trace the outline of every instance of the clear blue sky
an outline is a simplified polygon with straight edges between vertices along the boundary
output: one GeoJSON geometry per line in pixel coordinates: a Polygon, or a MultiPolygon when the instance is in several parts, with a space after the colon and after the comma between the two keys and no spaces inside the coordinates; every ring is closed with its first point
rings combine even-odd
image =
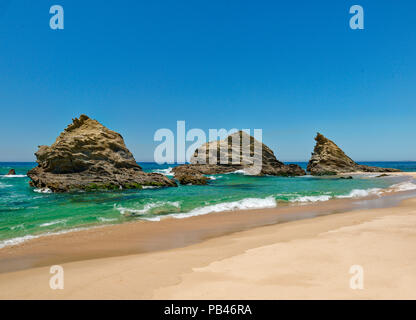
{"type": "Polygon", "coordinates": [[[138,161],[153,160],[153,133],[160,128],[176,128],[176,120],[185,120],[188,128],[259,128],[263,129],[263,139],[283,161],[307,161],[314,146],[313,137],[318,130],[335,141],[355,160],[416,160],[416,1],[327,1],[197,0],[153,1],[0,0],[0,161],[33,161],[38,144],[51,144],[72,118],[84,113],[121,133],[138,161]],[[365,30],[350,30],[349,25],[349,7],[355,4],[363,5],[365,12],[365,30]],[[56,31],[49,28],[49,7],[54,4],[62,5],[65,11],[65,29],[56,31]]]}

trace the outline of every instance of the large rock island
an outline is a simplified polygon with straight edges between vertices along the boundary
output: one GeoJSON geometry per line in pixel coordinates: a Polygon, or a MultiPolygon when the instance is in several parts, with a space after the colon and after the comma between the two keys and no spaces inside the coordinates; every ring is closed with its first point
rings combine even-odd
{"type": "Polygon", "coordinates": [[[205,184],[206,181],[202,175],[209,174],[221,174],[234,172],[238,170],[242,170],[247,174],[251,174],[261,176],[265,175],[282,176],[301,176],[306,174],[304,170],[299,166],[294,164],[287,165],[277,160],[273,152],[269,147],[255,139],[243,131],[239,131],[230,135],[224,140],[208,142],[195,150],[194,154],[190,160],[191,164],[187,164],[178,166],[173,169],[175,176],[180,182],[187,181],[192,177],[196,184],[205,184]],[[253,167],[253,159],[257,158],[262,167],[256,168],[253,167]],[[233,162],[233,154],[239,156],[237,163],[233,162]],[[221,159],[228,159],[226,164],[221,163],[221,159]],[[240,145],[235,145],[234,141],[239,141],[240,145]],[[258,144],[262,148],[256,148],[254,144],[258,144]],[[215,161],[210,160],[210,153],[214,153],[211,157],[215,161]],[[245,154],[244,150],[250,151],[245,154]],[[261,150],[261,155],[258,151],[261,150]]]}
{"type": "Polygon", "coordinates": [[[342,173],[357,172],[400,172],[401,170],[396,169],[375,167],[363,165],[360,165],[355,162],[342,151],[335,143],[318,132],[316,138],[315,136],[316,144],[312,156],[308,164],[307,169],[312,175],[334,175],[342,173]]]}
{"type": "Polygon", "coordinates": [[[85,115],[81,115],[78,120],[77,118],[65,129],[51,146],[40,146],[36,154],[38,166],[28,172],[31,186],[39,188],[47,188],[54,192],[64,192],[76,190],[84,190],[88,191],[102,189],[139,189],[143,186],[177,186],[174,181],[160,174],[143,172],[141,167],[136,162],[132,154],[126,147],[122,136],[118,133],[108,129],[97,121],[92,119],[85,115]]]}

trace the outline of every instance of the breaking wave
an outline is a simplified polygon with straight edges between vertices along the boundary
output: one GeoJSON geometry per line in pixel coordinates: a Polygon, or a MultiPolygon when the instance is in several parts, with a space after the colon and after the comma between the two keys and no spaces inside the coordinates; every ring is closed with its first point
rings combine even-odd
{"type": "Polygon", "coordinates": [[[38,188],[33,190],[34,192],[47,194],[48,193],[52,193],[52,190],[48,188],[38,188]]]}
{"type": "Polygon", "coordinates": [[[160,201],[156,202],[150,203],[144,205],[143,209],[139,209],[120,207],[116,205],[114,205],[115,209],[116,209],[123,215],[128,215],[126,216],[133,215],[142,215],[150,213],[152,209],[169,206],[179,208],[180,206],[180,202],[178,201],[173,202],[167,201],[160,201]]]}
{"type": "Polygon", "coordinates": [[[366,197],[370,195],[381,195],[383,192],[383,190],[379,188],[372,188],[370,189],[365,190],[361,189],[356,189],[352,190],[349,194],[336,196],[336,198],[353,198],[366,197]]]}
{"type": "Polygon", "coordinates": [[[411,182],[403,182],[401,183],[395,184],[391,186],[391,189],[394,191],[398,192],[405,191],[416,190],[416,184],[415,184],[411,182]]]}
{"type": "Polygon", "coordinates": [[[2,175],[2,178],[23,178],[27,177],[27,175],[2,175]]]}
{"type": "Polygon", "coordinates": [[[271,208],[276,207],[277,203],[274,197],[271,196],[264,199],[256,198],[248,198],[236,201],[230,202],[218,203],[218,204],[201,207],[194,209],[186,213],[172,214],[168,216],[178,218],[184,218],[194,216],[203,215],[214,212],[218,212],[239,210],[256,209],[267,208],[271,208]]]}
{"type": "Polygon", "coordinates": [[[153,170],[154,173],[158,173],[162,174],[166,176],[173,176],[174,174],[172,170],[174,168],[170,167],[166,169],[157,169],[153,170]]]}
{"type": "Polygon", "coordinates": [[[53,226],[51,225],[61,224],[66,222],[66,220],[55,220],[57,221],[53,221],[46,223],[41,224],[38,226],[42,227],[53,226]]]}
{"type": "Polygon", "coordinates": [[[36,235],[27,235],[10,239],[8,239],[0,241],[0,249],[4,248],[5,247],[17,245],[29,240],[35,239],[43,237],[58,235],[74,232],[85,230],[88,230],[103,227],[101,226],[95,226],[93,227],[86,227],[74,228],[57,232],[48,232],[36,235]]]}
{"type": "Polygon", "coordinates": [[[312,202],[327,201],[331,199],[332,197],[329,195],[321,195],[317,196],[302,196],[289,200],[291,202],[303,202],[301,203],[308,202],[312,202]]]}

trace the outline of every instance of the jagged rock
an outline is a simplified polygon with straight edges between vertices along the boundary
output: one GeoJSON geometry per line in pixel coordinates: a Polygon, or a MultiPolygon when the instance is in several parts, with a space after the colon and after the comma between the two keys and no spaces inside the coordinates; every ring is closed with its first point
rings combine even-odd
{"type": "Polygon", "coordinates": [[[15,169],[10,169],[8,173],[6,174],[9,175],[16,175],[15,169]]]}
{"type": "Polygon", "coordinates": [[[318,133],[315,139],[316,143],[312,156],[308,164],[307,169],[312,175],[335,175],[340,173],[357,172],[401,172],[398,169],[382,168],[363,165],[359,165],[350,158],[332,141],[323,136],[322,134],[318,133]]]}
{"type": "Polygon", "coordinates": [[[287,165],[277,160],[272,150],[243,131],[239,131],[229,136],[224,140],[208,142],[197,149],[190,160],[191,164],[182,165],[178,166],[173,169],[176,177],[183,173],[192,174],[217,174],[228,173],[243,169],[247,174],[260,175],[287,176],[298,176],[307,174],[300,166],[293,164],[287,165]],[[239,137],[240,145],[231,142],[238,140],[239,137]],[[222,163],[221,159],[228,160],[226,164],[222,163]],[[261,167],[252,165],[261,162],[261,167]],[[210,151],[211,157],[215,161],[210,161],[210,151]],[[233,163],[233,154],[236,159],[233,163]],[[253,162],[253,158],[258,160],[253,162]],[[260,149],[261,145],[261,153],[259,153],[260,149]]]}
{"type": "Polygon", "coordinates": [[[30,185],[39,188],[48,188],[55,192],[64,192],[74,190],[120,189],[138,189],[144,186],[177,186],[174,181],[160,174],[143,172],[131,153],[126,147],[122,136],[118,133],[108,129],[97,121],[92,119],[85,115],[81,115],[79,119],[74,119],[72,123],[65,129],[51,146],[40,146],[36,154],[38,166],[28,172],[28,175],[31,179],[30,185]]]}

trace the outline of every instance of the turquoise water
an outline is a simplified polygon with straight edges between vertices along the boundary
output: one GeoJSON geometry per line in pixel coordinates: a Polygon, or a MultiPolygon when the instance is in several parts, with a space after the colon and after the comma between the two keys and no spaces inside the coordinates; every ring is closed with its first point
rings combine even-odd
{"type": "MultiPolygon", "coordinates": [[[[213,176],[208,186],[180,186],[176,188],[170,188],[63,194],[39,193],[29,186],[26,172],[36,165],[33,163],[0,163],[0,247],[21,241],[34,236],[81,228],[139,220],[151,220],[158,221],[161,217],[170,216],[177,218],[228,210],[270,207],[275,207],[287,202],[300,202],[325,201],[335,197],[355,197],[364,196],[370,193],[377,193],[379,188],[385,188],[398,183],[396,179],[388,178],[361,178],[350,180],[316,178],[311,176],[290,178],[272,177],[252,177],[239,174],[225,174],[213,176]],[[11,167],[16,170],[16,177],[4,177],[11,167]]],[[[395,163],[364,163],[366,164],[399,168],[405,171],[416,171],[416,162],[397,162],[395,163]]],[[[145,171],[161,172],[166,174],[170,172],[168,165],[162,166],[151,163],[140,164],[145,171]]],[[[297,163],[305,168],[306,163],[297,163]]]]}

